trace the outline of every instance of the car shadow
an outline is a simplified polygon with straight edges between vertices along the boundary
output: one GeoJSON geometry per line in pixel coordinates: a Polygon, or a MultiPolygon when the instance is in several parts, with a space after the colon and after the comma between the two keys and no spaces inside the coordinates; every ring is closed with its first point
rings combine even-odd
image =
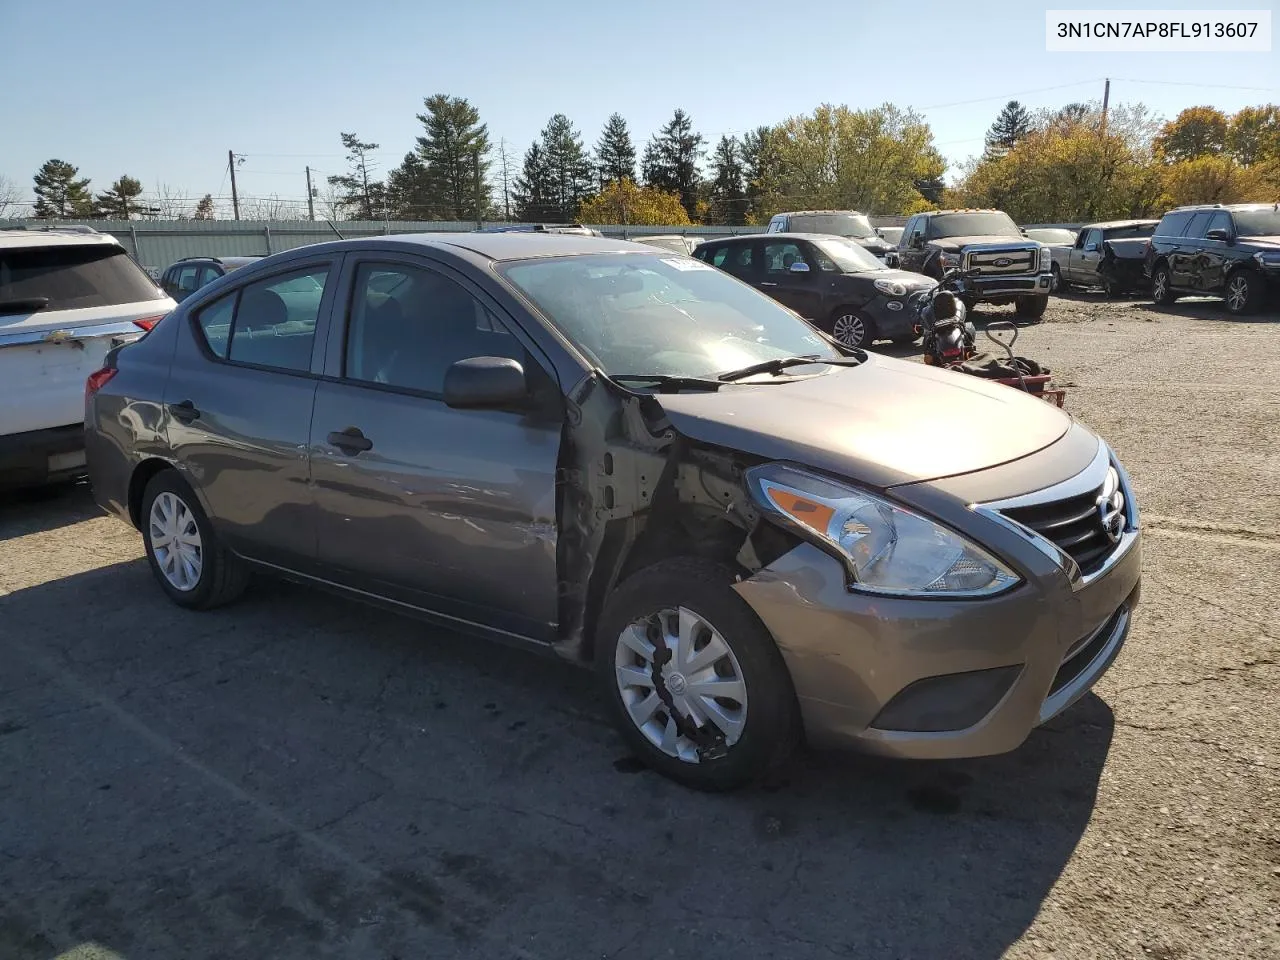
{"type": "Polygon", "coordinates": [[[89,482],[85,479],[28,488],[0,491],[0,541],[68,526],[103,514],[94,502],[89,482]]]}
{"type": "Polygon", "coordinates": [[[1024,934],[1062,873],[1090,820],[1115,724],[1108,705],[1091,695],[1009,755],[959,762],[912,763],[808,752],[772,784],[723,796],[692,792],[649,772],[629,756],[605,717],[592,673],[296,586],[263,581],[239,604],[202,614],[169,604],[139,559],[17,591],[0,599],[0,763],[11,772],[0,798],[0,954],[12,960],[38,960],[91,940],[124,956],[270,956],[283,960],[327,954],[395,956],[690,956],[706,958],[836,956],[999,958],[1024,934]]]}
{"type": "Polygon", "coordinates": [[[1280,320],[1280,308],[1274,305],[1255,314],[1237,316],[1228,312],[1222,300],[1210,298],[1196,298],[1192,299],[1180,299],[1170,306],[1161,306],[1151,302],[1138,303],[1136,309],[1156,314],[1178,316],[1193,319],[1220,321],[1241,324],[1255,324],[1274,323],[1280,320]]]}

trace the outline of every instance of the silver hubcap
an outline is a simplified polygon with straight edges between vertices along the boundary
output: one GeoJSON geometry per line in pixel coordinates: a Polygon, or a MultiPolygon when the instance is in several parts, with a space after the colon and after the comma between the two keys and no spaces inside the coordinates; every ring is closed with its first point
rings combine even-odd
{"type": "Polygon", "coordinates": [[[165,490],[153,502],[149,518],[149,535],[153,553],[158,567],[165,578],[175,589],[186,592],[194,588],[200,580],[203,558],[202,542],[195,518],[186,504],[175,494],[165,490]]]}
{"type": "Polygon", "coordinates": [[[860,346],[865,336],[865,325],[863,320],[855,314],[849,314],[838,317],[833,323],[833,336],[841,343],[847,346],[854,347],[860,346]]]}
{"type": "Polygon", "coordinates": [[[1158,272],[1155,277],[1154,282],[1154,291],[1153,289],[1154,298],[1158,300],[1164,298],[1166,291],[1166,275],[1162,272],[1158,272]]]}
{"type": "Polygon", "coordinates": [[[1234,311],[1242,310],[1248,298],[1248,280],[1243,277],[1236,277],[1229,283],[1227,294],[1227,302],[1230,309],[1234,311]]]}
{"type": "Polygon", "coordinates": [[[1057,292],[1060,285],[1060,275],[1059,268],[1055,267],[1052,271],[1051,276],[1051,292],[1057,292]]]}
{"type": "Polygon", "coordinates": [[[703,618],[687,608],[664,609],[651,618],[632,623],[618,637],[615,653],[615,671],[618,688],[630,719],[649,742],[668,755],[690,763],[700,762],[696,744],[680,732],[676,721],[653,681],[654,662],[659,638],[672,654],[659,673],[676,710],[693,724],[721,732],[727,746],[732,747],[742,735],[746,720],[747,692],[740,664],[719,632],[703,618]]]}

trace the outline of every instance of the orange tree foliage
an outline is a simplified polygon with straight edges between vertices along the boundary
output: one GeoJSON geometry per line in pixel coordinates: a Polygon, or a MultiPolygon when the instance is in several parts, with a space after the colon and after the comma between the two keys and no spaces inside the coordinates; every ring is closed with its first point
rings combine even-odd
{"type": "Polygon", "coordinates": [[[691,222],[677,194],[639,186],[629,179],[608,183],[600,193],[580,206],[578,218],[582,223],[689,226],[691,222]]]}

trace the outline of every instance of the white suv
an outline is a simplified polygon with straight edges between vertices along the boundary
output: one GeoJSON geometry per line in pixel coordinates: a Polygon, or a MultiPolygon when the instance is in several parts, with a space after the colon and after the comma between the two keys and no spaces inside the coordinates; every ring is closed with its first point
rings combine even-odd
{"type": "Polygon", "coordinates": [[[86,377],[103,366],[104,357],[112,347],[137,340],[176,305],[131,258],[115,238],[85,228],[0,231],[0,487],[35,485],[74,476],[84,471],[83,428],[86,377]]]}

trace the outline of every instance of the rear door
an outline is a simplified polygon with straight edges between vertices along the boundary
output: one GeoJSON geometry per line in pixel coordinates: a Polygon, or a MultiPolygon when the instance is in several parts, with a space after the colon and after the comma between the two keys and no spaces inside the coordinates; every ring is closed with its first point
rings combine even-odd
{"type": "Polygon", "coordinates": [[[1170,269],[1173,285],[1181,289],[1196,290],[1202,289],[1203,277],[1203,267],[1202,256],[1206,232],[1213,215],[1212,211],[1202,210],[1195,213],[1181,236],[1177,241],[1170,259],[1170,269]]]}
{"type": "Polygon", "coordinates": [[[806,245],[794,240],[781,239],[764,242],[758,285],[761,290],[807,319],[818,322],[826,319],[822,309],[822,293],[824,286],[812,253],[806,245]],[[791,266],[798,263],[808,268],[805,272],[793,272],[791,266]]]}
{"type": "Polygon", "coordinates": [[[174,304],[117,243],[56,243],[25,247],[0,247],[0,436],[83,424],[84,379],[101,366],[106,353],[115,345],[140,338],[147,326],[172,310],[174,304]]]}
{"type": "Polygon", "coordinates": [[[231,548],[254,559],[301,570],[315,561],[315,519],[307,451],[313,403],[322,363],[328,318],[341,257],[332,256],[296,263],[241,285],[198,307],[181,330],[164,396],[168,440],[175,459],[201,497],[212,520],[231,548]]]}
{"type": "Polygon", "coordinates": [[[344,282],[345,336],[334,336],[328,352],[325,379],[318,389],[309,442],[316,502],[320,561],[344,582],[464,621],[544,640],[552,639],[558,617],[556,474],[564,416],[562,395],[545,359],[501,309],[463,276],[424,258],[374,253],[351,259],[344,282]],[[509,410],[456,410],[441,398],[445,373],[455,361],[477,356],[506,357],[521,362],[535,387],[531,404],[509,410]]]}

